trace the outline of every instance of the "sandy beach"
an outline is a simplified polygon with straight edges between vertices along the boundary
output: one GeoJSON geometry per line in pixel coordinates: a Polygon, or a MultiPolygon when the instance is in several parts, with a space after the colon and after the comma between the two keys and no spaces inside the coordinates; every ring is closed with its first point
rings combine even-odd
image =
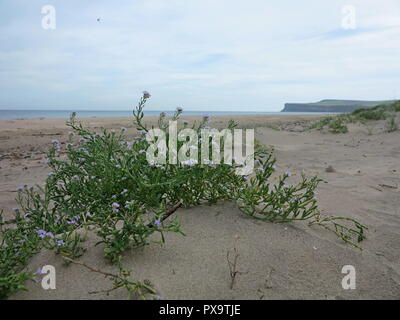
{"type": "MultiPolygon", "coordinates": [[[[124,265],[132,270],[135,278],[150,281],[163,299],[396,299],[400,299],[400,131],[386,134],[383,122],[375,121],[370,132],[364,125],[351,124],[347,135],[305,130],[307,126],[322,115],[235,115],[213,117],[213,127],[224,128],[231,117],[239,123],[240,128],[256,128],[256,139],[265,145],[274,147],[278,172],[291,171],[295,182],[303,171],[308,176],[317,175],[325,181],[319,185],[317,197],[321,213],[354,218],[368,226],[367,239],[362,242],[363,251],[353,248],[325,230],[308,226],[304,223],[275,224],[260,222],[245,216],[231,203],[219,203],[213,206],[206,205],[193,208],[180,209],[175,213],[180,219],[185,236],[177,234],[166,234],[166,243],[162,245],[154,243],[141,250],[127,252],[124,256],[124,265]],[[341,271],[346,264],[356,268],[357,286],[355,290],[343,290],[341,283],[344,276],[341,271]],[[236,246],[238,251],[238,275],[231,290],[227,254],[236,246]]],[[[49,170],[43,160],[53,138],[65,143],[69,129],[65,126],[65,119],[35,119],[5,120],[0,121],[0,206],[8,217],[15,205],[16,187],[25,184],[43,184],[49,170]]],[[[27,282],[28,291],[15,294],[11,299],[124,299],[125,291],[116,290],[109,295],[88,293],[110,288],[110,281],[77,265],[64,266],[62,258],[47,250],[42,250],[27,266],[31,271],[48,264],[55,266],[57,271],[57,290],[43,290],[38,282],[27,282]]],[[[88,118],[81,121],[95,131],[102,127],[110,129],[128,128],[127,135],[134,137],[136,130],[132,127],[132,118],[88,118]]],[[[104,259],[101,246],[93,247],[97,240],[90,234],[85,246],[91,248],[79,260],[102,270],[113,270],[112,266],[104,259]]],[[[200,118],[182,116],[192,122],[200,118]]],[[[148,123],[156,123],[156,118],[147,118],[148,123]]]]}

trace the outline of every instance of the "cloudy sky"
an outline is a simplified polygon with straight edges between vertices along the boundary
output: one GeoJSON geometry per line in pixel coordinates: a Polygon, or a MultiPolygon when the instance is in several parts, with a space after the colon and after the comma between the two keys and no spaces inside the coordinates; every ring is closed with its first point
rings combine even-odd
{"type": "Polygon", "coordinates": [[[94,1],[68,0],[0,0],[0,109],[61,109],[130,110],[144,89],[153,94],[148,108],[155,110],[170,109],[180,106],[192,110],[279,111],[285,102],[309,102],[328,98],[378,100],[400,98],[400,0],[305,0],[301,1],[287,0],[98,0],[94,1]],[[43,5],[52,5],[56,10],[56,30],[42,29],[43,5]],[[341,11],[346,4],[356,8],[356,29],[345,29],[342,24],[345,14],[341,11]]]}

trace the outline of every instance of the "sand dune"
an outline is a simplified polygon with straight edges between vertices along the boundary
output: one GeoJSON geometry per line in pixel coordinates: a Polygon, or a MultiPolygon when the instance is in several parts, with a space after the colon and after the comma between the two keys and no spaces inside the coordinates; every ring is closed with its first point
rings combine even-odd
{"type": "MultiPolygon", "coordinates": [[[[384,133],[382,123],[376,122],[373,136],[368,134],[364,126],[352,125],[349,133],[337,135],[303,130],[307,123],[320,116],[270,116],[250,115],[228,117],[224,116],[214,117],[213,123],[222,128],[230,117],[238,120],[241,127],[249,128],[256,127],[256,137],[262,144],[274,146],[278,171],[290,171],[297,174],[292,177],[295,181],[302,171],[307,175],[317,174],[326,181],[320,184],[317,195],[321,211],[325,214],[356,218],[369,227],[362,252],[344,243],[332,234],[316,227],[311,228],[302,223],[280,224],[263,223],[246,217],[231,203],[220,203],[212,207],[206,206],[178,210],[176,214],[181,220],[185,236],[167,233],[165,245],[153,244],[141,250],[125,253],[125,266],[133,269],[135,277],[141,280],[149,279],[163,299],[400,299],[400,132],[384,133]],[[344,265],[353,265],[357,272],[357,290],[343,290],[341,284],[343,276],[341,270],[344,265]],[[239,255],[237,267],[240,272],[231,290],[227,254],[236,244],[239,255]]],[[[28,120],[0,120],[0,206],[8,215],[15,204],[16,186],[23,184],[43,183],[48,171],[43,159],[52,139],[66,140],[68,130],[63,119],[32,119],[28,120]]],[[[12,299],[123,299],[126,292],[116,291],[109,296],[87,293],[110,288],[110,281],[77,265],[63,266],[63,260],[52,252],[44,250],[33,258],[28,267],[32,271],[46,264],[55,265],[57,272],[57,289],[45,291],[36,283],[28,283],[29,291],[17,293],[12,299]]],[[[96,240],[92,234],[85,245],[92,248],[79,260],[103,270],[114,270],[103,257],[102,246],[92,247],[96,240]]],[[[83,121],[95,130],[101,127],[112,128],[128,127],[128,134],[134,134],[130,118],[90,118],[83,121]]],[[[183,117],[193,122],[197,117],[183,117]]]]}

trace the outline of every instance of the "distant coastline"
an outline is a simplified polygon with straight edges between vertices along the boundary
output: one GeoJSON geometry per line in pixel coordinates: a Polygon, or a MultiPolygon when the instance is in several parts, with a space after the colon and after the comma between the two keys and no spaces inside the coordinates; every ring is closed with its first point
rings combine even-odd
{"type": "Polygon", "coordinates": [[[371,108],[381,104],[393,102],[393,100],[379,101],[373,101],[351,100],[343,100],[328,99],[313,103],[286,103],[284,109],[280,112],[319,112],[326,113],[324,112],[333,113],[346,113],[351,112],[357,109],[364,108],[371,108]]]}

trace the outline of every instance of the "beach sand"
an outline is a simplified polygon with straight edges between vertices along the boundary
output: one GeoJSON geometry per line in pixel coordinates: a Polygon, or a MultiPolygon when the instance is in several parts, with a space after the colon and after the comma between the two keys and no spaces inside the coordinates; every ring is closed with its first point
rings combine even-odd
{"type": "MultiPolygon", "coordinates": [[[[319,186],[317,197],[322,214],[355,218],[369,227],[366,240],[362,241],[363,251],[351,247],[331,233],[317,227],[309,227],[304,223],[275,224],[260,222],[245,216],[231,203],[220,203],[214,206],[202,206],[179,210],[175,213],[181,220],[182,228],[186,235],[166,234],[165,245],[154,243],[141,250],[127,252],[124,256],[124,266],[132,271],[137,280],[149,280],[163,299],[400,299],[400,132],[385,133],[383,122],[374,122],[371,136],[364,125],[351,125],[347,134],[335,134],[303,130],[309,123],[322,116],[265,115],[213,116],[213,125],[223,128],[231,117],[243,128],[256,128],[256,139],[268,146],[274,146],[278,172],[291,171],[295,182],[302,171],[309,176],[317,174],[326,181],[319,186]],[[344,265],[353,265],[356,271],[356,290],[344,290],[341,285],[344,275],[341,271],[344,265]],[[232,290],[226,252],[233,252],[235,244],[239,255],[237,266],[238,274],[232,290]]],[[[25,184],[42,184],[49,170],[43,162],[52,138],[66,142],[68,129],[65,125],[65,119],[25,119],[19,120],[0,120],[0,208],[4,209],[7,217],[15,206],[16,187],[25,184]]],[[[28,291],[15,294],[11,299],[124,299],[125,291],[115,290],[109,295],[87,293],[111,288],[111,281],[78,265],[63,266],[63,258],[43,249],[27,266],[31,271],[48,264],[56,267],[57,290],[43,290],[39,283],[28,281],[28,291]]],[[[103,257],[102,246],[94,247],[95,237],[90,234],[85,246],[91,248],[78,260],[105,271],[115,270],[103,257]]],[[[93,129],[128,127],[128,135],[134,136],[131,118],[90,118],[82,121],[93,129]]],[[[182,117],[192,122],[199,117],[182,117]]],[[[155,118],[148,118],[148,123],[155,123],[155,118]]]]}

